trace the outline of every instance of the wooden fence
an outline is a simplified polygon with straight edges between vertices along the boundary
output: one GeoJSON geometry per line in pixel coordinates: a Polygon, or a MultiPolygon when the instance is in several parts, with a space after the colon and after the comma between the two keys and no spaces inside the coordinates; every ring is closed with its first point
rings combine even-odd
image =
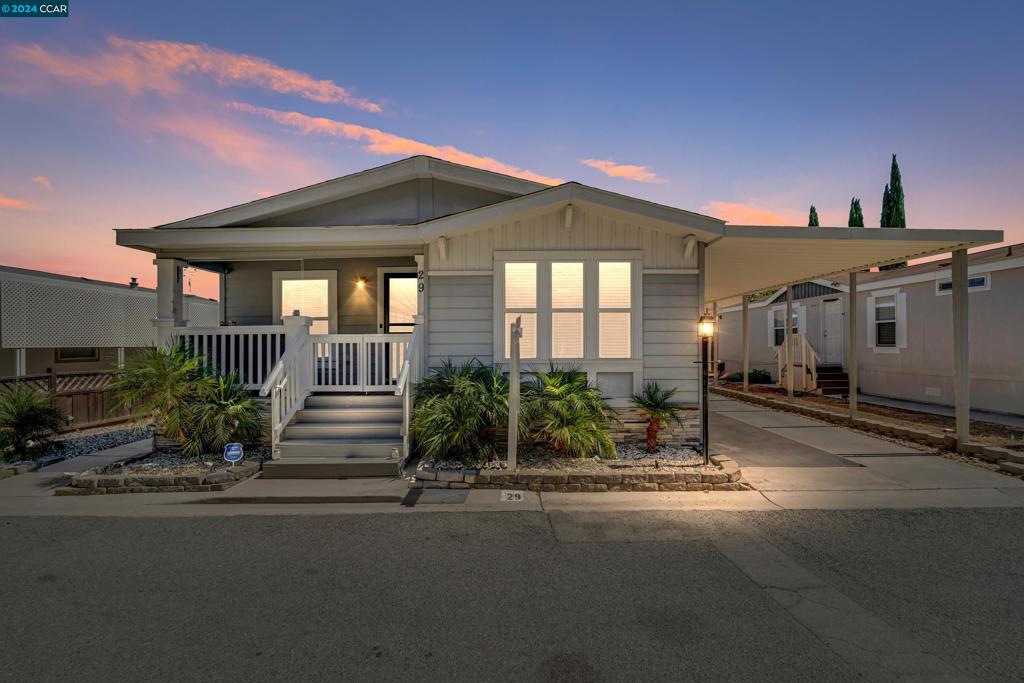
{"type": "Polygon", "coordinates": [[[82,372],[61,374],[52,373],[48,374],[17,377],[0,378],[0,392],[5,392],[19,384],[31,386],[41,392],[52,396],[54,404],[62,410],[68,418],[67,427],[62,431],[71,431],[124,421],[130,417],[129,411],[125,410],[111,412],[112,402],[110,387],[114,376],[114,372],[82,372]]]}

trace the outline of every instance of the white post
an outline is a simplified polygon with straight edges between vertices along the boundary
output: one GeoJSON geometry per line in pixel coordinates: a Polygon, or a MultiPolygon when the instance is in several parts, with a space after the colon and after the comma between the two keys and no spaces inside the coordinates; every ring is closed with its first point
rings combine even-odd
{"type": "Polygon", "coordinates": [[[749,295],[743,295],[742,302],[742,355],[743,391],[748,393],[749,389],[749,295]]]}
{"type": "Polygon", "coordinates": [[[507,465],[509,469],[514,469],[517,464],[517,436],[520,402],[520,339],[522,335],[521,316],[517,316],[514,322],[510,324],[509,335],[510,344],[509,403],[507,465]]]}
{"type": "Polygon", "coordinates": [[[15,348],[14,365],[14,370],[15,376],[20,377],[27,375],[27,349],[23,347],[15,348]]]}
{"type": "Polygon", "coordinates": [[[117,358],[116,362],[117,364],[117,368],[120,370],[124,369],[125,363],[125,347],[117,347],[117,358]]]}
{"type": "Polygon", "coordinates": [[[787,285],[787,293],[785,332],[784,338],[787,382],[786,381],[787,395],[788,399],[792,402],[794,395],[793,365],[792,338],[793,302],[793,285],[787,285]]]}
{"type": "Polygon", "coordinates": [[[153,261],[157,268],[157,317],[153,322],[157,329],[157,343],[161,345],[167,344],[171,340],[173,328],[186,326],[187,321],[184,317],[183,273],[186,263],[178,259],[168,258],[158,258],[153,261]]]}
{"type": "Polygon", "coordinates": [[[954,385],[956,420],[956,434],[958,446],[962,448],[969,440],[970,420],[969,414],[970,406],[970,390],[969,313],[968,290],[968,268],[967,253],[964,248],[952,252],[952,297],[954,366],[954,385]]]}
{"type": "Polygon", "coordinates": [[[419,344],[419,350],[417,362],[418,375],[414,376],[417,381],[425,377],[428,370],[429,360],[427,353],[427,318],[428,312],[427,289],[427,259],[426,254],[414,255],[417,267],[417,317],[414,322],[420,327],[419,344]]]}
{"type": "Polygon", "coordinates": [[[849,416],[852,421],[857,417],[858,383],[858,310],[857,287],[857,271],[852,271],[849,275],[849,282],[847,323],[848,331],[847,356],[847,368],[849,392],[848,404],[849,408],[849,416]]]}
{"type": "Polygon", "coordinates": [[[219,298],[218,304],[220,323],[222,325],[227,325],[227,275],[223,272],[218,272],[219,298]]]}
{"type": "Polygon", "coordinates": [[[718,306],[717,302],[712,302],[712,313],[714,324],[714,329],[712,343],[712,374],[714,378],[714,383],[718,385],[719,381],[718,361],[720,356],[719,347],[719,324],[718,306]]]}

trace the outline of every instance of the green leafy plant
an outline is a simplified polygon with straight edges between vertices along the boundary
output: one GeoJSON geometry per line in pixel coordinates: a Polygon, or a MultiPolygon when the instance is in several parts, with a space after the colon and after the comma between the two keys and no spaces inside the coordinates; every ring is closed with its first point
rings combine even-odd
{"type": "Polygon", "coordinates": [[[641,393],[632,396],[632,405],[640,411],[648,421],[646,432],[646,448],[649,453],[654,453],[657,449],[659,433],[662,427],[670,423],[683,424],[680,414],[684,408],[681,404],[672,402],[676,389],[662,389],[657,382],[645,383],[641,393]]]}
{"type": "Polygon", "coordinates": [[[589,457],[595,455],[615,456],[615,448],[610,436],[608,424],[610,419],[616,419],[614,413],[606,404],[597,387],[589,383],[586,373],[579,368],[571,367],[560,368],[552,365],[548,371],[533,372],[534,381],[524,383],[522,391],[522,416],[524,424],[535,430],[535,438],[549,443],[556,452],[577,457],[589,457]]]}
{"type": "Polygon", "coordinates": [[[157,434],[177,441],[183,441],[188,399],[212,380],[204,368],[202,356],[190,356],[182,343],[165,346],[148,347],[131,359],[115,379],[112,385],[113,411],[130,410],[137,421],[142,422],[152,417],[157,434]]]}
{"type": "Polygon", "coordinates": [[[225,377],[217,375],[206,378],[196,385],[196,391],[186,400],[182,426],[182,444],[184,452],[191,455],[221,451],[226,444],[236,442],[249,444],[259,441],[263,430],[263,411],[259,403],[252,398],[236,374],[232,373],[225,377]]]}
{"type": "Polygon", "coordinates": [[[448,459],[472,465],[483,463],[495,453],[497,430],[507,424],[508,410],[508,382],[501,373],[474,360],[457,366],[448,359],[417,386],[417,397],[410,426],[417,446],[424,455],[434,460],[448,459]]]}
{"type": "MultiPolygon", "coordinates": [[[[765,370],[756,368],[749,371],[748,376],[748,382],[751,384],[759,384],[772,383],[771,374],[765,370]]],[[[741,372],[735,372],[728,375],[725,379],[729,382],[735,382],[739,383],[743,381],[743,376],[741,372]]]]}
{"type": "Polygon", "coordinates": [[[60,409],[52,405],[49,396],[23,384],[19,384],[0,394],[0,459],[11,460],[32,459],[54,448],[53,437],[66,422],[66,417],[60,409]]]}

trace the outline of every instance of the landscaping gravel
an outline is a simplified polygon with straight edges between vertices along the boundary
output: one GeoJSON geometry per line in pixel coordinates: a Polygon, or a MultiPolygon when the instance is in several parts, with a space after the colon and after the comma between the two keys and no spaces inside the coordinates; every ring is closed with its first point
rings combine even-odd
{"type": "Polygon", "coordinates": [[[65,459],[91,454],[97,451],[108,449],[145,439],[153,436],[153,426],[137,427],[120,427],[99,428],[86,433],[71,435],[58,439],[56,443],[64,443],[64,448],[54,448],[43,457],[48,457],[59,456],[65,459]]]}
{"type": "MultiPolygon", "coordinates": [[[[203,454],[196,456],[189,456],[178,450],[168,449],[159,449],[140,459],[124,464],[118,464],[109,468],[109,472],[140,474],[169,475],[167,474],[181,475],[207,473],[228,468],[231,464],[226,461],[218,454],[203,454]]],[[[246,448],[243,462],[262,462],[271,458],[271,449],[262,447],[246,448]]]]}
{"type": "Polygon", "coordinates": [[[654,453],[649,453],[644,444],[632,444],[617,444],[617,452],[619,460],[636,461],[650,461],[653,465],[653,461],[666,461],[675,464],[688,464],[696,465],[703,464],[703,455],[689,446],[679,446],[659,445],[654,453]]]}

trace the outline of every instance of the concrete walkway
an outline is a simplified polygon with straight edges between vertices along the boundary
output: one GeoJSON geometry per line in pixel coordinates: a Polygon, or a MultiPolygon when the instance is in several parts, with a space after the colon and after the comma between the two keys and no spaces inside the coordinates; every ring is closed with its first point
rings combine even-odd
{"type": "MultiPolygon", "coordinates": [[[[955,409],[952,407],[884,397],[860,394],[858,400],[863,403],[885,406],[950,417],[955,417],[955,409]]],[[[1024,416],[1004,414],[972,409],[969,416],[972,421],[981,421],[1004,425],[1024,430],[1024,416]]]]}

